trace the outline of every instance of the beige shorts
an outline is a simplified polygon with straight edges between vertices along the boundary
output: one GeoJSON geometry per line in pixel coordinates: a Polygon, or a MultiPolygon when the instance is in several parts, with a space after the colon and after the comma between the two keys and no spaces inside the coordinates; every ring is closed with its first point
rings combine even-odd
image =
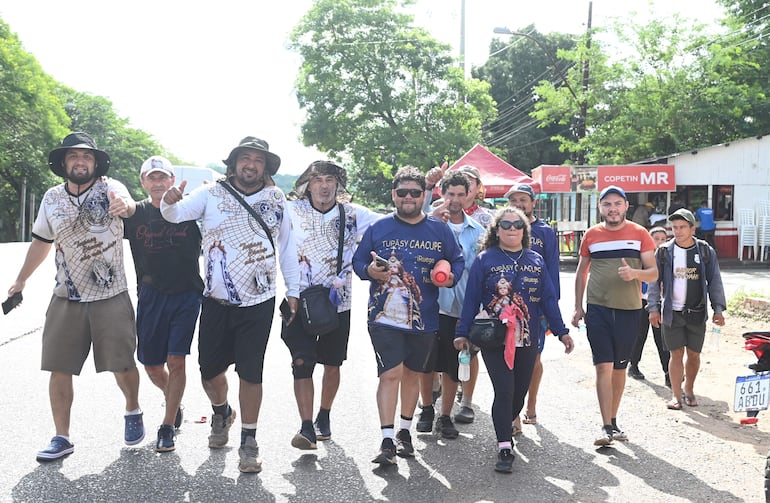
{"type": "Polygon", "coordinates": [[[135,367],[136,333],[134,310],[128,292],[123,292],[109,299],[91,302],[73,302],[54,295],[48,307],[42,338],[42,370],[61,372],[78,376],[93,344],[95,368],[97,372],[107,371],[118,372],[135,367]]]}

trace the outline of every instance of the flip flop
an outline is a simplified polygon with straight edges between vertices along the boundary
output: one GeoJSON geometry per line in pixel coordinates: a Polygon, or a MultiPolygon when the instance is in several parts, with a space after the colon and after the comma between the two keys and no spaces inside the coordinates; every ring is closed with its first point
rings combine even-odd
{"type": "Polygon", "coordinates": [[[694,395],[687,395],[684,393],[682,393],[682,398],[685,404],[690,407],[696,407],[699,405],[694,395]]]}
{"type": "Polygon", "coordinates": [[[525,424],[532,425],[536,425],[537,423],[537,416],[535,415],[531,415],[524,414],[524,417],[522,421],[525,424]]]}
{"type": "Polygon", "coordinates": [[[522,434],[523,432],[521,427],[515,422],[512,425],[512,436],[514,436],[514,437],[522,434]]]}
{"type": "Polygon", "coordinates": [[[669,410],[682,410],[682,404],[676,399],[671,399],[666,405],[669,410]]]}

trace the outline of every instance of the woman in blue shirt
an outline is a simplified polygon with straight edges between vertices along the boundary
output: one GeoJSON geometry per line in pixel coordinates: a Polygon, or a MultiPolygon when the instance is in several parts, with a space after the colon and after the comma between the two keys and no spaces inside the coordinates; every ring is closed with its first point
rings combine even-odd
{"type": "Polygon", "coordinates": [[[498,211],[486,232],[481,245],[482,252],[478,255],[470,270],[460,323],[456,332],[455,347],[459,349],[471,342],[466,338],[473,320],[476,316],[506,319],[508,328],[505,347],[481,350],[494,390],[492,417],[498,442],[498,459],[494,470],[510,474],[514,457],[512,453],[512,421],[522,410],[537,353],[537,347],[529,333],[529,320],[539,321],[542,312],[553,332],[564,345],[567,353],[572,351],[574,344],[562,319],[553,285],[547,275],[543,257],[530,249],[530,226],[524,213],[519,209],[507,207],[498,211]]]}

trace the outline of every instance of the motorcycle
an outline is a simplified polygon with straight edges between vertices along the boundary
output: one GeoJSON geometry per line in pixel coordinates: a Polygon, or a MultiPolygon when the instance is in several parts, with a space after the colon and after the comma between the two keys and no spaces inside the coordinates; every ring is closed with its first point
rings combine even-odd
{"type": "MultiPolygon", "coordinates": [[[[757,359],[757,363],[753,363],[747,366],[753,371],[753,375],[743,376],[738,376],[736,380],[734,408],[735,412],[746,411],[746,417],[740,420],[740,424],[756,424],[758,420],[758,412],[768,408],[768,395],[770,395],[770,332],[760,331],[743,333],[745,349],[753,352],[757,359]]],[[[765,502],[770,503],[770,452],[766,459],[764,481],[765,502]]]]}

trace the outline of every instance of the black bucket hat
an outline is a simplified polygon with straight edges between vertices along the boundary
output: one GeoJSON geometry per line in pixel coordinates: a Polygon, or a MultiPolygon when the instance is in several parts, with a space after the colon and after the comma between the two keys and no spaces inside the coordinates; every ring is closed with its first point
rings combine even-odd
{"type": "Polygon", "coordinates": [[[281,160],[279,156],[273,153],[269,152],[269,144],[264,140],[251,136],[247,136],[240,141],[238,146],[232,149],[227,159],[223,160],[224,164],[230,169],[234,169],[235,165],[235,161],[239,151],[245,148],[256,150],[264,153],[266,157],[266,164],[267,170],[270,175],[275,175],[280,167],[281,160]]]}
{"type": "Polygon", "coordinates": [[[93,149],[96,160],[95,177],[104,176],[108,171],[110,164],[110,158],[107,153],[97,148],[95,142],[91,136],[84,132],[73,132],[66,136],[62,141],[61,146],[53,150],[49,153],[48,164],[53,173],[63,178],[66,178],[66,173],[62,161],[67,150],[72,148],[93,149]]]}

